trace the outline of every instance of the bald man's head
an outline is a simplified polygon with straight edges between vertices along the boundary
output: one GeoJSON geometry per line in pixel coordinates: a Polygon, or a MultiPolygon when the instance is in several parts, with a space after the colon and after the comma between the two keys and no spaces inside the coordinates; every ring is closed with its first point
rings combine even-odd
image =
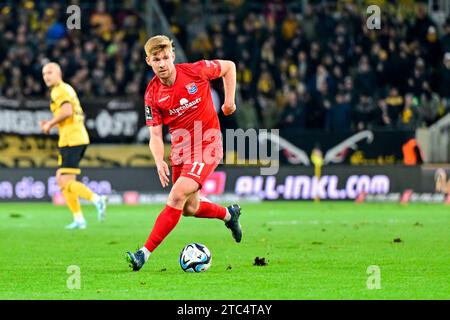
{"type": "Polygon", "coordinates": [[[59,83],[62,79],[62,72],[60,67],[57,63],[51,62],[46,64],[45,64],[42,70],[43,78],[45,83],[47,87],[51,87],[59,83]]]}

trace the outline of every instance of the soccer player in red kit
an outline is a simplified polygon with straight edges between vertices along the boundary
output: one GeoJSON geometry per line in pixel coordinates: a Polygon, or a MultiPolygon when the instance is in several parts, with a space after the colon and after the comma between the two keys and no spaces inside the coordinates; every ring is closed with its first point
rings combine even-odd
{"type": "Polygon", "coordinates": [[[205,180],[215,169],[223,157],[223,152],[219,121],[211,97],[209,81],[221,77],[224,83],[225,99],[222,109],[225,115],[231,115],[235,110],[236,71],[234,62],[225,60],[204,60],[193,63],[174,64],[175,55],[171,40],[167,36],[159,35],[149,39],[145,45],[146,61],[152,68],[155,75],[148,85],[145,94],[145,108],[146,122],[150,132],[150,148],[155,160],[160,182],[164,188],[168,186],[170,173],[168,165],[164,160],[164,149],[162,125],[168,125],[171,136],[172,146],[169,158],[172,169],[172,187],[166,205],[157,218],[145,245],[134,253],[127,251],[127,260],[134,271],[140,270],[151,254],[178,223],[181,215],[203,218],[216,218],[224,221],[236,242],[241,242],[242,232],[239,220],[241,212],[239,205],[235,204],[226,208],[200,198],[199,192],[205,180]]]}

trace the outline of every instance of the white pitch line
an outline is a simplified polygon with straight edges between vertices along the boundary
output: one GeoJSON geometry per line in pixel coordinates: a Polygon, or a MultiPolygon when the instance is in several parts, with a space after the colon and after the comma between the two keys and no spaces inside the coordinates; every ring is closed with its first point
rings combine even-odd
{"type": "MultiPolygon", "coordinates": [[[[396,219],[389,219],[385,220],[361,221],[354,221],[350,222],[346,220],[339,221],[325,220],[322,221],[318,220],[290,220],[270,221],[265,224],[272,225],[291,225],[308,224],[312,225],[323,224],[349,224],[347,225],[354,224],[358,225],[375,224],[407,224],[416,222],[412,220],[396,219]]],[[[439,222],[438,220],[434,221],[426,220],[427,223],[439,222]]]]}

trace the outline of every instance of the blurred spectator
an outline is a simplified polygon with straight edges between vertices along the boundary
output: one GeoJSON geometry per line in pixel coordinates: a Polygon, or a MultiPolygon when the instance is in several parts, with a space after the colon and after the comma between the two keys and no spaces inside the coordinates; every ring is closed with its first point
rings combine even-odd
{"type": "Polygon", "coordinates": [[[427,126],[431,125],[437,119],[440,107],[440,98],[438,94],[432,91],[428,83],[429,82],[423,82],[423,91],[420,96],[419,109],[419,113],[424,124],[427,126]]]}
{"type": "Polygon", "coordinates": [[[450,108],[450,51],[445,53],[442,65],[440,68],[439,73],[439,93],[443,99],[443,103],[446,110],[446,112],[448,112],[450,108]]]}
{"type": "Polygon", "coordinates": [[[387,79],[387,83],[399,89],[400,92],[405,92],[407,84],[407,79],[406,75],[410,73],[410,59],[408,56],[409,49],[405,41],[403,41],[398,44],[393,41],[390,41],[391,54],[389,56],[386,63],[385,75],[387,79]]]}
{"type": "Polygon", "coordinates": [[[367,56],[363,56],[359,63],[357,72],[355,78],[355,86],[359,93],[367,96],[371,95],[375,93],[374,91],[377,87],[376,82],[376,77],[369,64],[369,60],[368,60],[367,56]]]}
{"type": "Polygon", "coordinates": [[[316,73],[312,77],[309,84],[309,90],[314,94],[318,93],[318,91],[325,87],[323,85],[325,82],[326,86],[326,90],[329,91],[332,86],[332,80],[327,69],[321,64],[320,63],[317,67],[316,73]]]}
{"type": "Polygon", "coordinates": [[[298,20],[292,12],[288,12],[286,17],[283,22],[281,28],[281,34],[283,39],[285,43],[288,43],[293,40],[296,31],[298,27],[298,20]]]}
{"type": "Polygon", "coordinates": [[[332,13],[331,4],[324,2],[317,6],[315,11],[317,12],[317,36],[319,40],[324,44],[329,43],[332,38],[334,34],[334,30],[336,29],[336,21],[332,13]]]}
{"type": "Polygon", "coordinates": [[[239,61],[237,65],[237,73],[236,78],[237,76],[237,81],[239,84],[241,93],[244,98],[245,99],[251,96],[252,87],[253,81],[253,74],[251,69],[245,64],[241,61],[239,61]]]}
{"type": "Polygon", "coordinates": [[[370,128],[373,124],[378,122],[377,118],[379,114],[376,103],[374,102],[372,98],[367,95],[362,94],[359,100],[355,106],[353,114],[354,114],[354,118],[356,126],[357,131],[364,130],[370,128]]]}
{"type": "Polygon", "coordinates": [[[46,39],[47,44],[51,46],[55,44],[58,40],[60,40],[64,37],[66,33],[65,26],[57,20],[56,12],[52,9],[50,8],[44,11],[49,18],[49,21],[51,24],[47,30],[46,39]]]}
{"type": "Polygon", "coordinates": [[[444,26],[444,35],[441,37],[440,42],[442,46],[442,51],[445,52],[450,52],[450,20],[448,20],[444,26]]]}
{"type": "Polygon", "coordinates": [[[90,25],[94,28],[94,32],[97,36],[101,37],[102,40],[106,41],[110,41],[112,38],[113,24],[114,26],[112,17],[106,10],[106,5],[104,0],[99,0],[101,1],[97,1],[96,10],[92,14],[90,18],[90,25]]]}
{"type": "Polygon", "coordinates": [[[251,129],[257,129],[261,126],[259,126],[258,116],[256,112],[255,103],[255,98],[249,98],[239,103],[239,107],[237,109],[237,123],[238,127],[244,130],[251,129]]]}
{"type": "Polygon", "coordinates": [[[263,126],[266,128],[272,128],[276,126],[277,120],[277,111],[274,98],[275,94],[275,84],[273,79],[269,71],[265,69],[262,73],[257,83],[257,102],[261,110],[263,121],[263,126]]]}
{"type": "Polygon", "coordinates": [[[283,112],[281,116],[280,127],[285,128],[293,127],[298,128],[304,128],[305,124],[304,106],[300,102],[298,98],[297,91],[291,90],[288,94],[288,101],[286,105],[283,110],[283,112]]]}
{"type": "Polygon", "coordinates": [[[402,151],[405,165],[413,165],[422,164],[424,159],[424,157],[423,152],[418,142],[415,137],[405,137],[405,142],[402,146],[402,151]]]}
{"type": "Polygon", "coordinates": [[[351,130],[351,114],[352,110],[351,99],[351,95],[343,91],[339,91],[336,95],[336,101],[332,106],[330,112],[330,125],[329,129],[332,131],[340,131],[347,132],[351,130]]]}
{"type": "Polygon", "coordinates": [[[427,40],[427,36],[430,27],[436,27],[435,23],[432,21],[427,12],[426,5],[425,3],[418,3],[416,11],[416,16],[412,25],[409,31],[409,40],[417,40],[422,44],[426,44],[427,40]]]}
{"type": "Polygon", "coordinates": [[[264,4],[263,13],[265,17],[269,20],[271,20],[277,23],[280,23],[284,17],[286,13],[286,8],[285,4],[283,0],[271,0],[273,1],[269,1],[264,4]]]}
{"type": "Polygon", "coordinates": [[[389,94],[386,98],[385,100],[387,109],[387,114],[389,118],[391,126],[393,127],[397,127],[401,119],[401,116],[403,112],[404,101],[397,88],[394,87],[390,89],[389,94]]]}
{"type": "Polygon", "coordinates": [[[305,9],[301,23],[303,29],[306,37],[308,41],[311,41],[316,38],[317,22],[317,18],[315,14],[313,4],[310,3],[306,4],[305,9]]]}
{"type": "Polygon", "coordinates": [[[420,95],[423,89],[423,86],[424,82],[428,80],[428,76],[426,72],[426,68],[424,60],[422,58],[418,58],[415,63],[415,65],[411,75],[408,79],[407,81],[408,91],[413,93],[418,96],[420,95]]]}
{"type": "Polygon", "coordinates": [[[312,128],[322,129],[330,130],[331,120],[331,116],[330,111],[332,106],[334,102],[334,98],[329,89],[329,85],[327,81],[319,81],[319,87],[317,91],[313,96],[314,103],[310,104],[310,108],[307,113],[307,127],[312,128]]]}
{"type": "Polygon", "coordinates": [[[434,68],[436,68],[439,63],[441,59],[440,59],[442,55],[441,50],[441,45],[438,38],[437,30],[435,26],[429,26],[427,31],[425,47],[424,49],[426,56],[427,54],[427,59],[434,68]]]}
{"type": "Polygon", "coordinates": [[[200,32],[196,36],[191,43],[191,47],[190,54],[193,60],[195,61],[203,59],[212,59],[211,54],[213,50],[213,46],[211,41],[207,33],[205,32],[200,32]]]}
{"type": "Polygon", "coordinates": [[[305,81],[306,78],[308,73],[309,65],[306,52],[302,50],[298,54],[297,61],[297,65],[299,77],[302,81],[305,81]]]}
{"type": "Polygon", "coordinates": [[[409,93],[408,92],[405,96],[405,103],[402,114],[401,123],[404,128],[411,129],[418,127],[420,124],[420,114],[419,116],[418,106],[419,102],[417,98],[413,94],[409,93]]]}

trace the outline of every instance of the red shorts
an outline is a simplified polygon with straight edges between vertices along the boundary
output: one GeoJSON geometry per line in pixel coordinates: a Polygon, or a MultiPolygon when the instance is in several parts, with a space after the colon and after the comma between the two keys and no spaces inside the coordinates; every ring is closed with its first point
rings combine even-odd
{"type": "Polygon", "coordinates": [[[191,178],[199,184],[201,189],[204,182],[214,171],[217,166],[218,166],[219,162],[215,162],[210,164],[206,163],[192,162],[194,163],[189,163],[178,165],[172,166],[172,183],[174,184],[180,176],[191,178]]]}

